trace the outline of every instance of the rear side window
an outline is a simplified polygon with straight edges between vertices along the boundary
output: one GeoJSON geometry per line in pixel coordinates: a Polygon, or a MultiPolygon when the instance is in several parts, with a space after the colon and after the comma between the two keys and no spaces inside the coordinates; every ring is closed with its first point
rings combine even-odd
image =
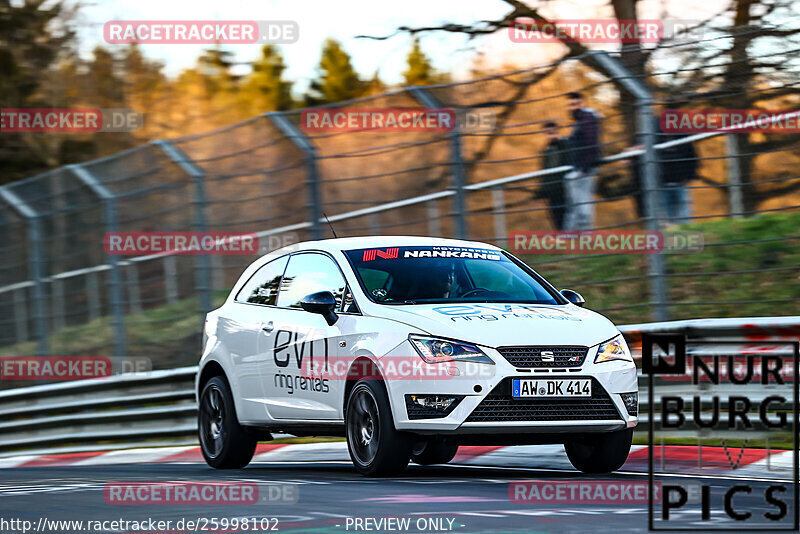
{"type": "Polygon", "coordinates": [[[336,263],[328,256],[316,253],[304,253],[292,255],[282,281],[278,302],[279,307],[300,308],[300,300],[312,293],[323,291],[330,291],[335,297],[337,304],[337,309],[340,309],[343,295],[345,291],[346,283],[344,278],[336,263]]]}
{"type": "Polygon", "coordinates": [[[275,305],[277,300],[278,291],[285,268],[288,260],[288,255],[284,257],[274,260],[261,267],[240,290],[235,299],[237,302],[241,302],[270,305],[275,305]]]}

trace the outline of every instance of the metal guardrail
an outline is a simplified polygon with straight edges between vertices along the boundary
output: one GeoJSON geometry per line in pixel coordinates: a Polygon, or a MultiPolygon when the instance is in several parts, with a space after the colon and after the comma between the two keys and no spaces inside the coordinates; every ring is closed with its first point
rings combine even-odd
{"type": "MultiPolygon", "coordinates": [[[[0,429],[0,457],[36,453],[74,452],[148,446],[196,444],[196,408],[193,383],[198,367],[192,366],[177,369],[125,374],[107,378],[74,381],[0,391],[0,411],[4,416],[0,429]]],[[[734,339],[756,344],[766,336],[774,340],[796,340],[800,331],[800,316],[775,318],[707,319],[626,325],[619,327],[634,349],[642,332],[685,332],[691,340],[734,339]]],[[[661,386],[661,391],[683,396],[704,393],[686,382],[661,386]]],[[[646,378],[640,376],[640,421],[647,422],[648,403],[646,378]]],[[[714,437],[733,437],[737,432],[715,433],[714,437]]],[[[748,430],[748,438],[756,438],[762,434],[748,430]]],[[[753,400],[758,401],[764,394],[753,392],[753,400]]]]}
{"type": "Polygon", "coordinates": [[[0,427],[0,452],[33,449],[51,452],[74,452],[96,448],[122,448],[135,444],[142,446],[187,443],[196,442],[196,407],[194,395],[194,379],[197,367],[185,367],[171,370],[124,374],[103,379],[83,380],[13,389],[0,392],[0,410],[5,415],[0,427]]]}

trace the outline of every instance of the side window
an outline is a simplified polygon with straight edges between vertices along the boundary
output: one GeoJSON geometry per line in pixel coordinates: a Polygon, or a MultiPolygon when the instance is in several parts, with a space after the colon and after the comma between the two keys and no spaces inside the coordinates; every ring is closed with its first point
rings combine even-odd
{"type": "Polygon", "coordinates": [[[261,304],[275,305],[282,276],[288,260],[288,255],[284,257],[274,260],[263,266],[258,270],[242,288],[237,295],[235,301],[242,302],[261,304]]]}
{"type": "Polygon", "coordinates": [[[299,300],[310,294],[321,291],[330,291],[337,300],[337,310],[341,305],[346,283],[338,267],[332,259],[322,254],[312,253],[304,253],[292,255],[281,285],[278,301],[279,307],[300,308],[299,300]]]}

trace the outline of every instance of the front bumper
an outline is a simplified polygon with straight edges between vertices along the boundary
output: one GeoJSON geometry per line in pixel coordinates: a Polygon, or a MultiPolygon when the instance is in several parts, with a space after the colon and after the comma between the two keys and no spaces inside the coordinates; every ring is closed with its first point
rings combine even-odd
{"type": "MultiPolygon", "coordinates": [[[[590,348],[583,364],[579,367],[567,369],[517,369],[494,349],[481,347],[496,365],[467,363],[431,364],[448,366],[449,372],[431,373],[431,378],[392,380],[386,382],[396,428],[423,434],[476,434],[605,432],[635,427],[638,422],[637,416],[629,414],[620,394],[637,392],[637,373],[633,362],[614,361],[595,364],[594,360],[597,350],[597,346],[590,348]],[[510,382],[512,378],[593,378],[592,398],[527,400],[510,398],[510,382]],[[464,395],[463,399],[447,417],[423,419],[409,419],[404,398],[408,395],[436,394],[443,395],[464,395]]],[[[392,352],[398,355],[414,349],[404,342],[392,352]]]]}

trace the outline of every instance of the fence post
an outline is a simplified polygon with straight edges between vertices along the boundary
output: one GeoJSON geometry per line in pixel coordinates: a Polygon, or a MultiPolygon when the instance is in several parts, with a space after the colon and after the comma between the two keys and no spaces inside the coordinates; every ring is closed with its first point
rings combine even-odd
{"type": "MultiPolygon", "coordinates": [[[[661,216],[660,175],[658,167],[658,155],[654,146],[656,142],[656,134],[650,99],[643,99],[637,105],[637,119],[639,123],[639,131],[644,142],[645,150],[644,158],[642,162],[645,187],[645,205],[648,231],[661,231],[661,216]]],[[[648,255],[651,298],[654,302],[653,317],[655,321],[669,321],[668,302],[668,292],[666,282],[664,259],[662,252],[648,255]]]]}
{"type": "Polygon", "coordinates": [[[316,240],[323,237],[321,222],[322,216],[322,205],[316,149],[307,136],[288,119],[283,112],[267,112],[266,116],[286,138],[290,140],[304,155],[308,175],[311,227],[312,238],[316,240]]]}
{"type": "Polygon", "coordinates": [[[28,340],[28,317],[26,301],[27,299],[25,286],[12,291],[15,313],[15,334],[17,342],[24,342],[28,340]]]}
{"type": "Polygon", "coordinates": [[[48,354],[47,323],[47,318],[45,310],[45,299],[43,269],[40,217],[39,213],[26,203],[6,186],[0,186],[0,197],[4,200],[22,217],[26,220],[29,250],[29,275],[33,283],[33,320],[37,345],[37,354],[43,356],[48,354]]]}
{"type": "Polygon", "coordinates": [[[177,302],[178,298],[177,268],[176,264],[176,260],[174,255],[164,256],[164,265],[163,263],[164,270],[165,290],[166,300],[167,304],[173,304],[177,302]]]}
{"type": "Polygon", "coordinates": [[[216,289],[223,289],[225,286],[225,267],[223,259],[221,255],[214,255],[209,258],[211,267],[210,274],[210,286],[212,294],[212,306],[213,304],[213,291],[216,289]]]}
{"type": "MultiPolygon", "coordinates": [[[[112,314],[112,327],[114,331],[114,357],[126,357],[127,344],[125,322],[124,300],[122,294],[122,282],[120,270],[120,262],[117,255],[107,254],[109,263],[111,267],[110,274],[110,295],[112,314]]],[[[68,165],[67,169],[96,195],[103,202],[106,232],[116,232],[118,227],[116,204],[116,197],[105,185],[101,184],[93,174],[81,165],[68,165]]]]}
{"type": "Polygon", "coordinates": [[[380,222],[380,218],[378,213],[372,213],[368,216],[370,231],[372,235],[380,235],[380,231],[381,227],[380,222]]]}
{"type": "Polygon", "coordinates": [[[432,237],[441,237],[441,224],[437,200],[431,200],[426,203],[428,208],[426,208],[428,220],[428,234],[432,237]]]}
{"type": "MultiPolygon", "coordinates": [[[[454,207],[454,212],[456,219],[456,236],[461,239],[468,239],[467,211],[465,194],[466,176],[465,166],[462,153],[461,138],[457,123],[449,134],[451,142],[451,164],[453,171],[454,207]]],[[[420,87],[410,87],[410,91],[415,98],[427,108],[432,109],[439,109],[443,106],[427,89],[420,87]]]]}
{"type": "Polygon", "coordinates": [[[139,277],[137,264],[132,262],[127,262],[125,266],[126,280],[128,291],[129,309],[131,314],[140,313],[142,310],[141,303],[139,277]]]}
{"type": "MultiPolygon", "coordinates": [[[[594,51],[590,53],[606,71],[613,77],[630,93],[636,98],[637,129],[644,148],[644,154],[641,162],[644,185],[644,194],[647,228],[651,231],[660,231],[661,207],[658,156],[655,148],[656,140],[655,122],[652,113],[652,98],[648,89],[619,62],[603,51],[594,51]]],[[[669,319],[668,306],[668,296],[663,255],[659,253],[648,255],[651,300],[653,304],[653,318],[657,321],[665,321],[669,319]]]]}
{"type": "Polygon", "coordinates": [[[98,275],[96,271],[92,271],[86,275],[86,283],[88,307],[88,312],[89,320],[92,321],[99,318],[101,314],[101,310],[98,279],[98,275]]]}
{"type": "Polygon", "coordinates": [[[52,293],[51,291],[52,327],[53,331],[56,332],[65,326],[65,307],[64,284],[64,280],[58,277],[53,277],[51,283],[52,293]]]}
{"type": "Polygon", "coordinates": [[[494,239],[497,245],[501,247],[504,242],[510,247],[510,243],[507,243],[507,230],[505,208],[504,190],[501,186],[496,188],[492,189],[493,213],[494,219],[494,239]]]}
{"type": "MultiPolygon", "coordinates": [[[[151,142],[161,149],[167,156],[171,160],[193,179],[195,185],[194,212],[194,230],[198,232],[205,232],[207,228],[205,213],[206,200],[205,191],[205,172],[198,167],[184,152],[166,140],[156,140],[151,142]]],[[[199,310],[201,325],[205,323],[205,316],[212,308],[211,288],[209,271],[210,263],[208,255],[202,254],[197,256],[198,270],[196,278],[197,290],[199,294],[199,310]]]]}
{"type": "Polygon", "coordinates": [[[742,135],[733,133],[725,135],[727,148],[727,162],[729,190],[729,195],[730,213],[733,218],[742,218],[744,211],[740,167],[738,159],[740,156],[737,135],[742,135]]]}

